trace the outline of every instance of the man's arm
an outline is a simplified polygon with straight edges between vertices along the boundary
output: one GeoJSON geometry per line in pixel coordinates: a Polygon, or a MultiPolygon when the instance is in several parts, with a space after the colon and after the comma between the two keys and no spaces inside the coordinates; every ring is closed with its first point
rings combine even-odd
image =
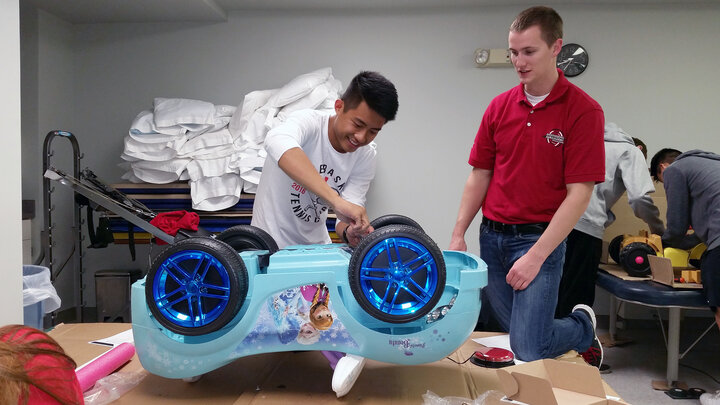
{"type": "Polygon", "coordinates": [[[667,201],[667,227],[661,241],[665,245],[685,249],[690,248],[701,241],[695,236],[686,236],[690,225],[688,214],[690,211],[690,197],[687,189],[687,185],[684,177],[680,171],[675,171],[671,166],[663,171],[663,182],[666,193],[667,201]]]}
{"type": "Polygon", "coordinates": [[[629,203],[636,217],[641,219],[648,224],[651,233],[659,235],[663,235],[665,228],[660,216],[659,210],[649,195],[645,195],[630,202],[629,203]]]}
{"type": "Polygon", "coordinates": [[[664,233],[665,228],[658,209],[649,194],[655,192],[655,187],[649,173],[644,156],[640,150],[635,147],[630,147],[620,158],[618,166],[623,183],[627,192],[628,201],[636,217],[641,219],[648,224],[651,233],[661,235],[664,233]]]}
{"type": "Polygon", "coordinates": [[[325,182],[302,149],[298,147],[294,147],[284,152],[278,161],[279,167],[290,177],[298,183],[321,198],[331,206],[340,220],[350,225],[355,229],[362,232],[366,232],[369,226],[369,220],[365,208],[361,206],[346,201],[325,182]]]}
{"type": "Polygon", "coordinates": [[[506,277],[506,282],[516,290],[523,290],[532,282],[537,275],[541,266],[547,258],[568,235],[586,209],[592,194],[594,182],[584,182],[567,184],[567,195],[551,220],[548,227],[529,251],[516,261],[506,277]]]}
{"type": "Polygon", "coordinates": [[[484,201],[492,175],[492,170],[474,168],[468,177],[463,192],[460,206],[454,229],[452,235],[449,250],[467,251],[467,246],[464,237],[468,228],[480,209],[484,201]]]}
{"type": "Polygon", "coordinates": [[[354,228],[346,223],[345,222],[337,221],[335,231],[338,235],[345,242],[352,247],[356,247],[360,240],[369,233],[374,231],[374,227],[370,226],[364,231],[354,228]]]}

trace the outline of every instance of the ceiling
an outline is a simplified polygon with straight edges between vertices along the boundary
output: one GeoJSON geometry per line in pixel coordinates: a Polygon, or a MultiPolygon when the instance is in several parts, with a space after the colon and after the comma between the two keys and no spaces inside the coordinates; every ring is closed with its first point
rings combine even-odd
{"type": "MultiPolygon", "coordinates": [[[[23,0],[72,24],[101,23],[155,22],[226,22],[228,12],[256,10],[385,10],[389,9],[402,10],[429,8],[446,8],[489,5],[534,5],[537,1],[521,0],[61,0],[23,0]]],[[[558,4],[654,4],[720,3],[720,0],[558,0],[551,3],[558,4]]]]}

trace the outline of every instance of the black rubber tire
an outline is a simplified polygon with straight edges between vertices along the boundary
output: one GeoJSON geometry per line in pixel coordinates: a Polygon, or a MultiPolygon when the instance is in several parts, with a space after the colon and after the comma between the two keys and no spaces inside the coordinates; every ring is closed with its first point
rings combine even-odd
{"type": "Polygon", "coordinates": [[[162,326],[175,333],[188,336],[204,335],[219,330],[235,317],[247,296],[248,288],[248,273],[243,261],[232,247],[222,241],[204,237],[196,237],[182,240],[169,245],[153,260],[146,278],[145,292],[147,305],[154,317],[162,326]],[[208,291],[219,291],[213,283],[221,282],[226,274],[228,283],[226,298],[202,297],[202,303],[196,296],[194,306],[192,297],[189,298],[189,306],[184,299],[172,305],[178,294],[184,296],[197,294],[189,291],[190,286],[181,291],[184,285],[177,281],[184,277],[183,282],[202,281],[202,286],[192,288],[204,288],[208,291]],[[200,311],[217,308],[225,302],[225,307],[217,316],[213,315],[215,319],[205,324],[197,326],[184,326],[178,324],[179,319],[172,320],[163,311],[170,309],[183,314],[183,318],[192,319],[190,315],[196,308],[200,311]],[[168,265],[177,272],[164,278],[164,285],[157,285],[161,290],[178,291],[166,294],[167,301],[161,310],[160,306],[162,299],[154,294],[156,283],[162,284],[163,275],[158,273],[168,272],[168,265]],[[196,252],[207,260],[197,260],[182,256],[190,254],[196,252]],[[202,268],[203,272],[198,279],[198,270],[202,268]]]}
{"type": "Polygon", "coordinates": [[[267,250],[272,254],[278,251],[278,246],[272,236],[262,229],[251,225],[236,225],[223,231],[216,236],[216,239],[224,242],[231,246],[238,253],[243,251],[252,250],[267,250]]]}
{"type": "Polygon", "coordinates": [[[379,217],[371,221],[370,225],[376,230],[382,227],[389,225],[404,225],[414,227],[424,232],[423,228],[414,220],[406,216],[399,214],[388,214],[379,217]]]}
{"type": "Polygon", "coordinates": [[[620,249],[622,242],[625,236],[621,234],[613,238],[610,242],[608,246],[608,252],[609,256],[613,259],[615,263],[620,264],[620,249]]]}
{"type": "Polygon", "coordinates": [[[620,263],[625,271],[631,276],[636,277],[644,277],[651,274],[650,264],[647,258],[648,255],[656,255],[655,251],[652,247],[645,243],[639,242],[634,242],[625,246],[620,253],[620,263]],[[636,262],[636,257],[642,257],[643,259],[640,264],[636,262]]]}
{"type": "Polygon", "coordinates": [[[423,317],[432,310],[439,300],[445,288],[446,276],[446,268],[442,252],[432,239],[418,228],[406,225],[386,225],[364,237],[353,252],[348,268],[349,281],[352,292],[359,305],[370,315],[382,321],[392,323],[407,323],[423,317]],[[406,270],[404,274],[412,274],[403,281],[404,289],[392,288],[398,284],[384,278],[383,274],[390,277],[390,271],[382,271],[384,265],[387,270],[392,269],[391,262],[401,265],[398,271],[406,270]],[[393,292],[397,297],[391,301],[394,307],[385,309],[377,308],[363,290],[365,285],[378,298],[393,292]],[[411,313],[390,313],[404,311],[396,306],[408,303],[422,295],[424,302],[417,302],[420,306],[411,313]],[[393,248],[392,254],[380,254],[378,249],[382,250],[385,244],[393,248]],[[378,251],[372,263],[363,263],[368,255],[374,255],[373,251],[378,251]],[[428,281],[431,285],[428,291],[422,291],[418,286],[427,285],[428,281]],[[425,251],[420,254],[412,249],[421,248],[425,251]],[[373,274],[380,273],[379,277],[373,274]],[[375,273],[372,269],[378,269],[375,273]]]}

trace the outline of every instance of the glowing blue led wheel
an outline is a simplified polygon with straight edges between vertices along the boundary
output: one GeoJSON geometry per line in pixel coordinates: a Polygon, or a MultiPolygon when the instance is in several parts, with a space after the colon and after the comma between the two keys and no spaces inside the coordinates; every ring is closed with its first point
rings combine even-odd
{"type": "Polygon", "coordinates": [[[236,315],[247,295],[248,285],[248,275],[244,264],[235,250],[224,242],[210,238],[198,237],[179,241],[168,246],[153,262],[146,278],[146,302],[156,320],[170,331],[180,334],[193,336],[206,334],[222,328],[236,315]]]}
{"type": "Polygon", "coordinates": [[[363,238],[353,253],[348,269],[351,290],[360,306],[369,314],[382,321],[394,323],[405,323],[421,318],[433,309],[440,298],[445,287],[446,271],[442,253],[433,240],[417,227],[403,225],[387,225],[363,238]]]}

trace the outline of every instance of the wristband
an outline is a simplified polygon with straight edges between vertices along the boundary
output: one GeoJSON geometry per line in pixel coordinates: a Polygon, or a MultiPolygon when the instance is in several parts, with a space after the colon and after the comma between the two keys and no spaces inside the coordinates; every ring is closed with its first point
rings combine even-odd
{"type": "Polygon", "coordinates": [[[349,243],[349,241],[347,237],[347,231],[348,227],[346,226],[342,233],[342,239],[343,239],[345,243],[349,243]]]}

